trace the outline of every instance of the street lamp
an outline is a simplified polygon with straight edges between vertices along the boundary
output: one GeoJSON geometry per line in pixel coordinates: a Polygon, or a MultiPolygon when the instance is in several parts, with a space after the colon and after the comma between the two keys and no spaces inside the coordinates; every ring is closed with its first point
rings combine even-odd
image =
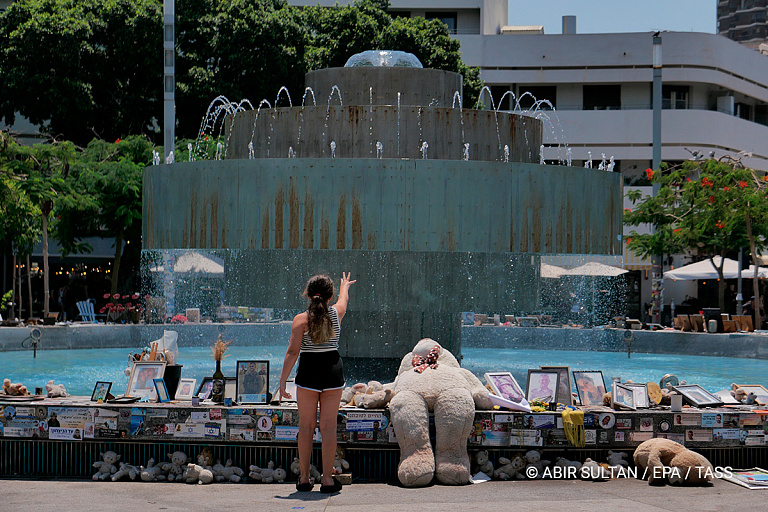
{"type": "MultiPolygon", "coordinates": [[[[653,56],[652,60],[653,74],[652,96],[653,100],[652,109],[652,169],[658,172],[661,164],[661,141],[662,87],[662,39],[657,31],[653,36],[653,56]]],[[[657,254],[652,257],[652,323],[661,324],[661,316],[663,305],[663,255],[657,254]]],[[[659,183],[653,183],[652,190],[652,195],[657,197],[660,187],[659,183]]]]}

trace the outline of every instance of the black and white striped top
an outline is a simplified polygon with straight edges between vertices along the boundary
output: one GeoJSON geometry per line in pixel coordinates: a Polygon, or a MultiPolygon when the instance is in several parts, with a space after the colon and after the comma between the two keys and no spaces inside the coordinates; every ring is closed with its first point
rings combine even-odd
{"type": "Polygon", "coordinates": [[[308,332],[304,333],[300,349],[300,352],[323,352],[335,350],[338,350],[339,346],[339,337],[341,329],[338,313],[335,307],[331,306],[329,309],[329,314],[333,327],[334,335],[325,342],[320,344],[315,344],[310,337],[308,332]]]}

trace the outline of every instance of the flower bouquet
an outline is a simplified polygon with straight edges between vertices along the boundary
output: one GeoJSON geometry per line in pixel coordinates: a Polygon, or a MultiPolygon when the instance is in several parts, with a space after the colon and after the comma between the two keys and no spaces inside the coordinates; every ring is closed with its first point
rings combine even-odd
{"type": "MultiPolygon", "coordinates": [[[[129,295],[121,295],[116,293],[115,295],[105,294],[103,298],[111,301],[99,310],[101,314],[106,314],[107,322],[118,323],[139,323],[141,316],[145,309],[140,302],[141,296],[137,293],[129,295]]],[[[148,298],[148,295],[143,298],[148,298]]]]}

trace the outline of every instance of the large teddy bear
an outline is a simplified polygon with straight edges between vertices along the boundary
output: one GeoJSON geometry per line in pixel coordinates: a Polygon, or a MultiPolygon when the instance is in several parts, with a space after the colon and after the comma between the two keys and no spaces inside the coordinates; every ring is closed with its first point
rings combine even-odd
{"type": "Polygon", "coordinates": [[[394,386],[394,395],[389,405],[392,423],[401,453],[398,475],[400,482],[407,487],[427,486],[436,475],[438,482],[455,485],[464,484],[470,482],[470,460],[467,450],[467,441],[472,430],[476,407],[483,409],[491,409],[492,405],[486,389],[477,377],[461,367],[453,355],[433,340],[428,338],[420,340],[412,351],[403,358],[394,386]],[[433,451],[429,436],[429,412],[434,412],[436,429],[436,443],[433,451]]]}
{"type": "Polygon", "coordinates": [[[660,438],[655,438],[643,442],[636,449],[633,456],[635,464],[648,478],[649,484],[656,484],[663,483],[666,477],[671,484],[698,485],[710,483],[714,477],[712,464],[703,456],[686,448],[682,445],[671,440],[660,438]]]}

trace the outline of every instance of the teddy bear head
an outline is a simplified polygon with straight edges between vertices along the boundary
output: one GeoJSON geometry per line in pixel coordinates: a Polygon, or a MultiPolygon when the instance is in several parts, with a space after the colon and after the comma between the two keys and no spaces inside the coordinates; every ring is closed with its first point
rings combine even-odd
{"type": "Polygon", "coordinates": [[[102,458],[105,463],[114,465],[118,462],[121,456],[117,454],[113,451],[109,451],[105,452],[99,452],[102,457],[102,458]]]}
{"type": "Polygon", "coordinates": [[[628,463],[626,459],[629,455],[625,452],[614,452],[609,449],[607,460],[608,464],[612,466],[628,466],[628,463]]]}
{"type": "Polygon", "coordinates": [[[168,454],[168,456],[173,464],[181,466],[188,462],[188,456],[184,452],[178,451],[168,454]]]}
{"type": "Polygon", "coordinates": [[[474,457],[475,461],[475,462],[478,466],[482,466],[487,463],[489,459],[489,455],[488,450],[481,450],[477,452],[476,452],[474,457]]]}
{"type": "Polygon", "coordinates": [[[528,463],[531,464],[535,464],[541,461],[541,457],[540,453],[536,450],[530,450],[525,454],[525,458],[528,463]]]}

